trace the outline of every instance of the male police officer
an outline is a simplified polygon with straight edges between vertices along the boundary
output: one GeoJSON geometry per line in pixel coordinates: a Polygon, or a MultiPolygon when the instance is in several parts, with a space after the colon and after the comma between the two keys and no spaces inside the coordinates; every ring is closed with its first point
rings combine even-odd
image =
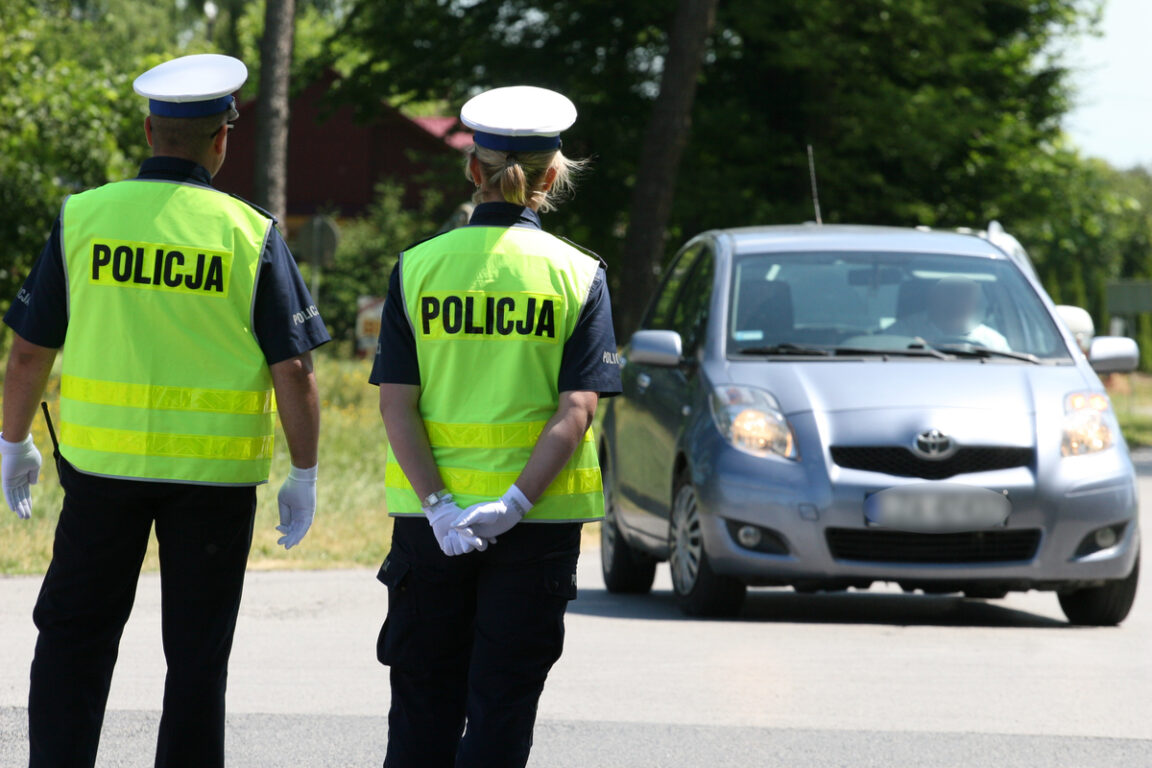
{"type": "Polygon", "coordinates": [[[200,55],[171,60],[138,77],[134,89],[151,100],[144,132],[154,152],[135,178],[72,196],[65,203],[50,238],[4,321],[16,332],[4,386],[0,471],[7,503],[25,519],[42,460],[28,432],[56,354],[63,347],[58,468],[65,493],[50,564],[33,614],[39,633],[31,674],[29,716],[30,766],[93,766],[122,628],[130,611],[152,523],[160,546],[163,646],[168,664],[156,766],[223,766],[225,679],[254,521],[256,486],[268,480],[277,401],[293,467],[279,493],[281,543],[288,549],[302,540],[315,514],[319,413],[310,350],[330,339],[284,243],[268,214],[211,187],[211,178],[222,164],[236,112],[232,95],[247,78],[244,64],[228,56],[200,55]]]}

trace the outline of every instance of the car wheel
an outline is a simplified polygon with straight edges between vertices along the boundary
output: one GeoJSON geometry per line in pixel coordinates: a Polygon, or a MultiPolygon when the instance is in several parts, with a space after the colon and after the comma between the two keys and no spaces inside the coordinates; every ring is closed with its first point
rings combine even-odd
{"type": "Polygon", "coordinates": [[[619,530],[614,501],[614,490],[607,463],[603,456],[601,462],[605,511],[600,534],[602,575],[607,590],[611,593],[647,594],[651,589],[655,572],[656,560],[628,545],[619,530]]]}
{"type": "Polygon", "coordinates": [[[1123,579],[1112,581],[1098,587],[1085,588],[1057,594],[1063,612],[1072,624],[1095,626],[1112,626],[1118,624],[1126,618],[1134,601],[1138,582],[1140,559],[1138,555],[1130,574],[1123,579]]]}
{"type": "Polygon", "coordinates": [[[739,613],[746,591],[746,585],[736,579],[716,574],[711,568],[704,545],[696,493],[691,483],[682,480],[677,488],[673,506],[669,536],[669,561],[674,589],[678,604],[684,613],[691,616],[733,616],[739,613]]]}

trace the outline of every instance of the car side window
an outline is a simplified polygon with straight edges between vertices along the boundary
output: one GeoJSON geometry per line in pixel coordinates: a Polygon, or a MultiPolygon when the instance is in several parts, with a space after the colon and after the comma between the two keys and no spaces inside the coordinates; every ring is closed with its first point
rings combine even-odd
{"type": "Polygon", "coordinates": [[[685,282],[689,277],[701,254],[704,250],[703,245],[698,245],[680,254],[669,269],[655,299],[641,324],[641,328],[656,330],[679,330],[673,325],[673,317],[678,299],[685,282]]]}
{"type": "Polygon", "coordinates": [[[702,335],[707,320],[712,292],[714,272],[714,260],[709,249],[703,249],[692,270],[684,282],[673,308],[670,327],[679,333],[682,339],[684,354],[689,355],[694,354],[698,346],[702,341],[702,335]]]}

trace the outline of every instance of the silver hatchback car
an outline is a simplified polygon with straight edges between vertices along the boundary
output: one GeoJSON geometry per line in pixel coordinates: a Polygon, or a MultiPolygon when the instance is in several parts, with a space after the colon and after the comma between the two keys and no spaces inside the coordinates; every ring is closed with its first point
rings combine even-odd
{"type": "Polygon", "coordinates": [[[895,582],[906,589],[993,599],[1015,590],[1054,590],[1069,621],[1100,626],[1123,621],[1136,595],[1140,546],[1134,468],[1098,372],[1133,370],[1139,357],[1135,342],[1123,337],[1095,337],[1085,355],[1010,236],[914,229],[806,225],[709,231],[689,241],[672,262],[639,330],[622,352],[624,394],[605,403],[599,439],[607,512],[601,535],[603,576],[610,592],[650,591],[656,562],[668,560],[679,605],[688,615],[732,615],[739,611],[748,586],[790,586],[800,591],[865,588],[874,582],[895,582]]]}

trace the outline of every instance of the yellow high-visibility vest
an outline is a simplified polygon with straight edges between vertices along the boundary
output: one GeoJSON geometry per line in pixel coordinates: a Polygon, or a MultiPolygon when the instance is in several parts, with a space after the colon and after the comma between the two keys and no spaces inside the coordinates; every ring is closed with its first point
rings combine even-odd
{"type": "Polygon", "coordinates": [[[273,222],[240,200],[210,188],[164,181],[132,180],[110,184],[68,198],[62,211],[62,239],[68,284],[69,319],[62,360],[60,454],[82,472],[110,477],[222,485],[250,485],[266,482],[272,458],[275,404],[268,366],[253,332],[252,316],[259,259],[273,222]]]}
{"type": "MultiPolygon", "coordinates": [[[[558,401],[558,378],[565,341],[572,335],[600,262],[550,234],[526,228],[470,226],[459,228],[419,244],[401,255],[400,277],[406,312],[414,331],[421,382],[420,410],[437,465],[446,486],[461,507],[500,497],[517,478],[558,401]]],[[[603,516],[601,475],[590,429],[571,459],[525,518],[530,521],[591,521],[603,516]]],[[[385,470],[386,501],[390,515],[421,514],[420,502],[390,449],[385,470]]]]}

